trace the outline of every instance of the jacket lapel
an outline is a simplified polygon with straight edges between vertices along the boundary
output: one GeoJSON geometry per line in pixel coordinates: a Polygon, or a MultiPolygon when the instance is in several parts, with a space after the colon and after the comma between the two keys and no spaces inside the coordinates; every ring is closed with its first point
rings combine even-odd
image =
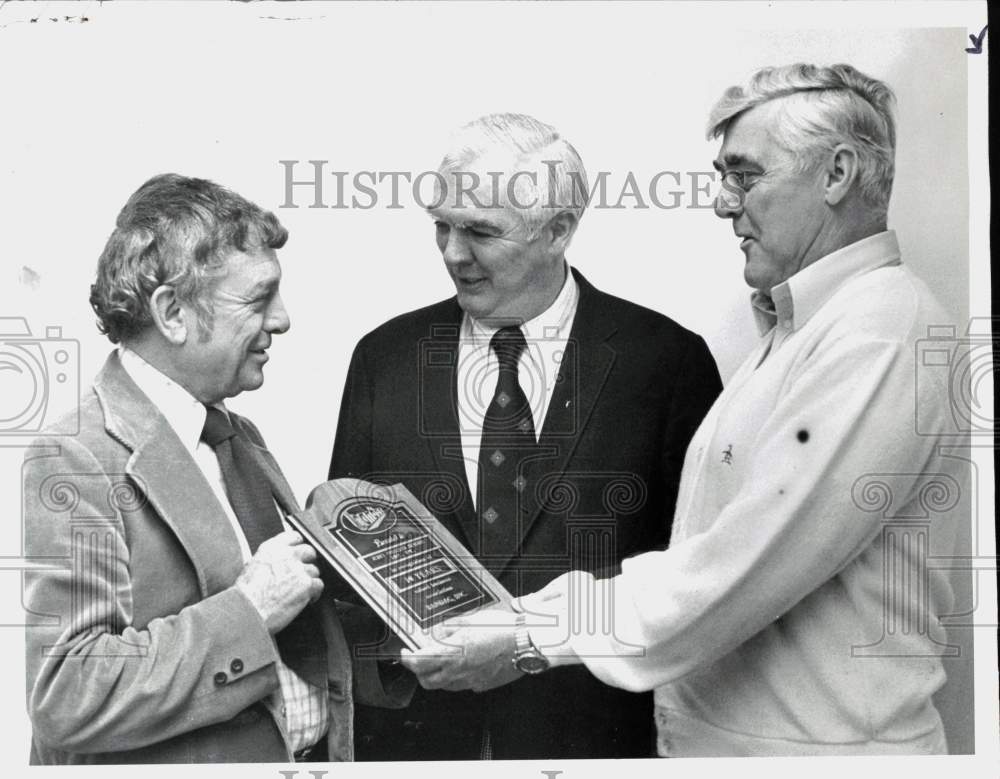
{"type": "MultiPolygon", "coordinates": [[[[526,500],[531,501],[519,530],[522,543],[541,513],[547,508],[546,494],[558,500],[556,486],[560,481],[591,417],[599,397],[615,365],[616,354],[609,341],[618,328],[605,316],[600,306],[599,293],[575,268],[573,273],[579,285],[579,301],[555,389],[547,410],[539,440],[539,458],[525,465],[525,476],[529,484],[537,488],[525,490],[526,500]],[[538,481],[547,477],[556,479],[538,491],[538,481]]],[[[501,571],[510,563],[509,559],[498,564],[497,570],[501,571]]]]}
{"type": "Polygon", "coordinates": [[[104,410],[106,431],[133,452],[126,465],[126,472],[164,523],[169,526],[192,562],[203,597],[207,597],[230,586],[239,574],[243,564],[239,544],[235,534],[208,482],[166,420],[129,377],[115,352],[109,358],[95,384],[95,389],[104,410]]]}
{"type": "Polygon", "coordinates": [[[463,544],[469,549],[471,541],[479,538],[474,502],[474,485],[469,485],[465,469],[459,423],[457,373],[459,338],[463,314],[456,301],[446,322],[432,324],[429,341],[424,341],[418,365],[418,385],[420,415],[423,426],[421,432],[430,449],[436,471],[449,481],[463,486],[463,498],[457,513],[459,536],[463,544]]]}

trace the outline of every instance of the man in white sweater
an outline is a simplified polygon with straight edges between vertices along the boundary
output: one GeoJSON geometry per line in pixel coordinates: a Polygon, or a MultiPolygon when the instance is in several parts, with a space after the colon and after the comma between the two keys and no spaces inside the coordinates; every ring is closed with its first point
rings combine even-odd
{"type": "Polygon", "coordinates": [[[922,282],[905,267],[886,216],[894,169],[895,132],[890,88],[848,66],[792,65],[758,71],[746,87],[728,89],[711,114],[708,136],[724,139],[715,163],[724,181],[715,212],[731,222],[746,258],[744,273],[762,339],[719,397],[687,449],[669,549],[631,557],[617,578],[600,581],[574,571],[520,601],[521,613],[489,612],[448,624],[441,632],[443,646],[404,658],[426,687],[486,689],[499,682],[499,669],[513,661],[522,672],[540,673],[553,664],[582,663],[607,684],[628,689],[655,689],[659,753],[664,756],[922,754],[947,752],[942,722],[930,696],[945,682],[940,656],[947,652],[938,618],[952,607],[952,593],[944,573],[927,566],[928,553],[951,553],[963,476],[956,460],[941,456],[940,445],[951,424],[946,382],[917,381],[916,341],[947,319],[922,282]]]}

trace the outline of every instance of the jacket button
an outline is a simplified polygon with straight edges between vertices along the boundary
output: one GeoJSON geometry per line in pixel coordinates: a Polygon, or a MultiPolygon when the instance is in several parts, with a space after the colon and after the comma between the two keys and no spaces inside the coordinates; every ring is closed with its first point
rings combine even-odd
{"type": "Polygon", "coordinates": [[[215,674],[213,678],[214,683],[218,686],[221,686],[226,684],[228,680],[227,673],[220,671],[215,674]]]}
{"type": "Polygon", "coordinates": [[[237,658],[232,661],[230,665],[230,669],[233,674],[239,674],[243,671],[244,667],[244,663],[241,659],[237,658]]]}

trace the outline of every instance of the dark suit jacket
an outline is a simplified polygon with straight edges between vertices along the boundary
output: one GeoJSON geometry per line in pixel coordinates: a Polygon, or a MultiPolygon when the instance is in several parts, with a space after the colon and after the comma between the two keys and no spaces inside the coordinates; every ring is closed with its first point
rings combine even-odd
{"type": "MultiPolygon", "coordinates": [[[[261,700],[278,688],[275,645],[254,607],[233,585],[244,565],[237,538],[210,486],[169,424],[128,376],[114,352],[79,408],[79,435],[42,437],[29,452],[23,469],[26,556],[55,565],[56,570],[25,574],[28,708],[33,728],[31,763],[285,762],[291,758],[280,728],[261,700]]],[[[320,599],[315,608],[324,633],[316,637],[316,651],[326,654],[331,726],[327,747],[333,761],[352,758],[353,675],[349,649],[333,600],[320,599]]],[[[253,425],[233,413],[234,424],[245,430],[285,512],[299,508],[289,487],[253,425]]],[[[375,702],[381,702],[373,685],[365,690],[375,702]]]]}
{"type": "MultiPolygon", "coordinates": [[[[690,438],[722,387],[716,366],[703,340],[660,314],[600,292],[574,271],[580,286],[579,303],[558,379],[540,434],[538,457],[525,466],[520,547],[516,555],[489,566],[514,596],[533,592],[571,568],[613,574],[624,557],[666,545],[683,458],[690,438]]],[[[389,321],[359,341],[350,365],[331,464],[330,478],[349,476],[389,483],[402,482],[476,555],[479,548],[473,486],[467,485],[459,434],[455,371],[462,312],[454,298],[389,321]]],[[[410,707],[400,713],[357,709],[356,759],[478,759],[483,728],[488,727],[495,759],[619,757],[652,755],[652,695],[630,693],[605,686],[580,666],[555,669],[482,694],[418,690],[410,707]]]]}

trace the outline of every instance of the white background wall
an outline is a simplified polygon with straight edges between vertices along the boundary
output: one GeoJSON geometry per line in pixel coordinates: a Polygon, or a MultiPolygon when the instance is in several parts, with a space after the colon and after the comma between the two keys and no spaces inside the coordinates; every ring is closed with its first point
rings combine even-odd
{"type": "MultiPolygon", "coordinates": [[[[4,242],[0,257],[0,316],[25,316],[36,334],[53,324],[79,343],[83,385],[98,371],[111,346],[96,332],[86,298],[97,258],[125,199],[150,175],[167,171],[211,178],[276,211],[292,236],[280,254],[292,330],[275,341],[264,388],[230,404],[256,421],[300,497],[325,478],[350,351],[360,336],[391,316],[452,295],[428,218],[403,190],[402,209],[341,210],[279,209],[284,197],[282,160],[299,160],[298,177],[310,174],[305,160],[327,160],[326,170],[422,171],[435,168],[453,128],[485,112],[526,112],[558,127],[580,152],[591,173],[606,169],[613,201],[630,170],[643,184],[659,171],[709,171],[718,143],[703,140],[707,112],[723,90],[761,66],[796,61],[847,62],[891,84],[899,99],[898,171],[890,216],[908,263],[930,282],[960,330],[969,316],[967,66],[986,67],[965,53],[967,30],[985,24],[985,5],[952,3],[937,9],[849,4],[704,5],[504,4],[362,5],[290,4],[78,4],[66,8],[36,3],[0,9],[0,205],[4,242]]],[[[706,337],[726,380],[755,340],[737,240],[710,209],[629,209],[588,211],[569,253],[570,261],[600,288],[663,312],[706,337]]],[[[1,554],[18,555],[21,449],[9,438],[0,450],[1,554]]],[[[0,623],[17,623],[17,573],[0,573],[5,598],[0,623]]],[[[15,718],[20,716],[20,676],[5,685],[15,718]]],[[[20,633],[13,628],[0,631],[16,665],[20,633]]],[[[18,721],[11,749],[26,751],[26,726],[18,721]]],[[[310,193],[299,189],[295,201],[308,206],[310,193]]]]}

